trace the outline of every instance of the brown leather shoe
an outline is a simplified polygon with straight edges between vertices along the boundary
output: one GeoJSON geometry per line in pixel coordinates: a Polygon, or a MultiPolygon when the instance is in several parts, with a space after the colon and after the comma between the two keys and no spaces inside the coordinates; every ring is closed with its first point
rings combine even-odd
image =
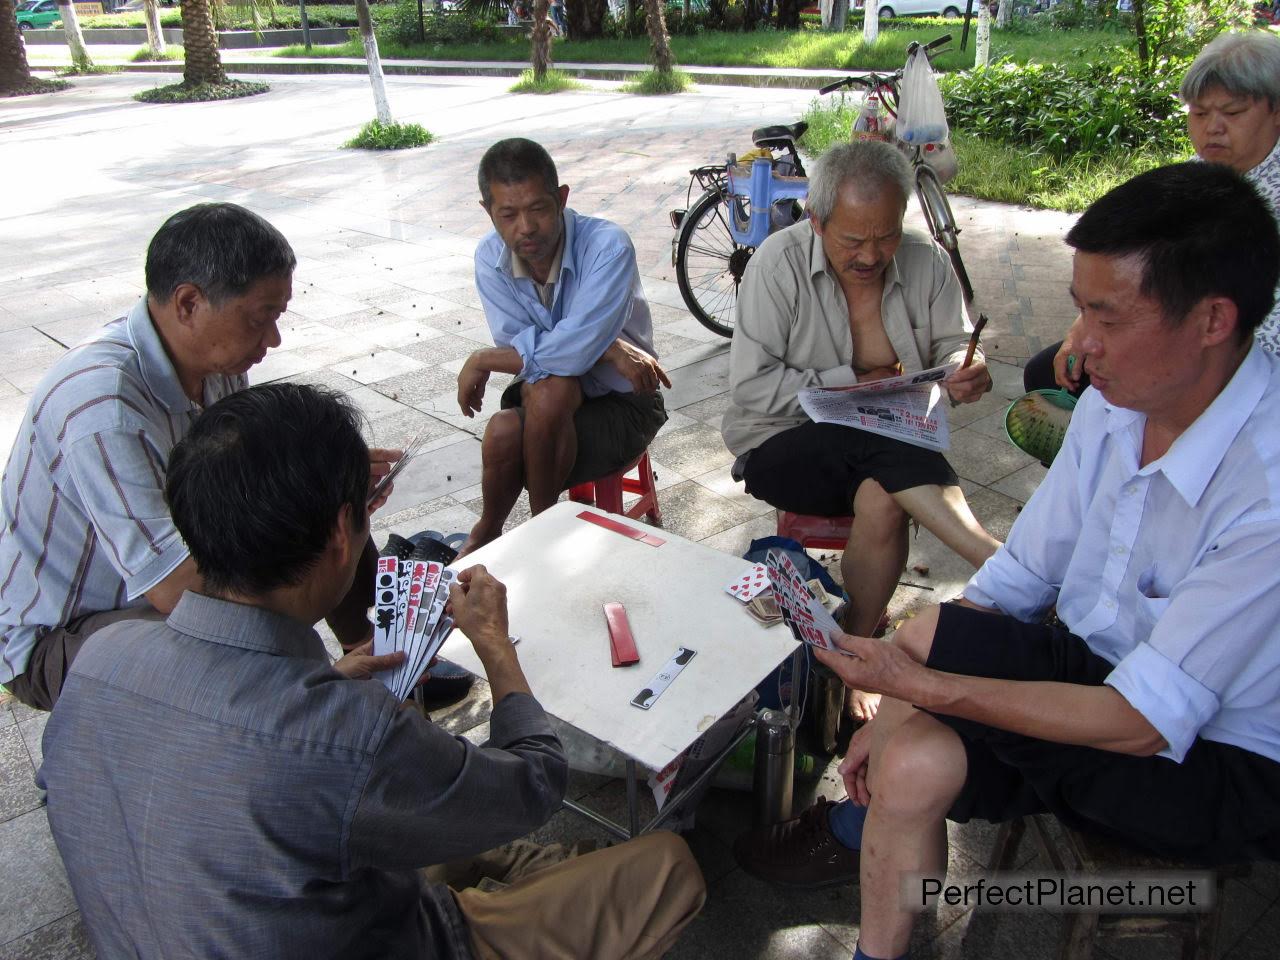
{"type": "Polygon", "coordinates": [[[859,873],[859,852],[844,847],[831,832],[828,825],[828,813],[836,803],[820,798],[798,817],[769,827],[755,829],[739,836],[732,847],[735,859],[746,872],[760,879],[780,885],[799,888],[817,888],[838,885],[857,881],[859,873]]]}

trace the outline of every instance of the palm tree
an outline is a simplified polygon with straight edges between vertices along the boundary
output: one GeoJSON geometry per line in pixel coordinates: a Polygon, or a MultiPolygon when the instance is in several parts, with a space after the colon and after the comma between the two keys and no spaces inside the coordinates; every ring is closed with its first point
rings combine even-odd
{"type": "Polygon", "coordinates": [[[0,94],[14,94],[31,90],[35,85],[25,53],[25,45],[21,37],[21,33],[17,25],[14,0],[0,0],[0,94]]]}
{"type": "Polygon", "coordinates": [[[551,33],[549,21],[549,0],[535,0],[533,10],[533,27],[531,33],[531,65],[535,82],[543,81],[551,62],[551,33]]]}
{"type": "Polygon", "coordinates": [[[225,84],[227,80],[218,49],[216,32],[208,0],[181,0],[181,15],[185,53],[183,86],[190,88],[204,84],[225,84]]]}
{"type": "Polygon", "coordinates": [[[663,0],[644,0],[645,4],[647,28],[650,36],[656,73],[668,78],[673,74],[674,62],[670,47],[669,38],[665,21],[664,4],[663,0]]]}

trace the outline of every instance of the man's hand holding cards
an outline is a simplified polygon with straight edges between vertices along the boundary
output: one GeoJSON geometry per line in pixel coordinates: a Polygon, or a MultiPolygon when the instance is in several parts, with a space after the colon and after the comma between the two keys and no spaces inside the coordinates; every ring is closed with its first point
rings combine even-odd
{"type": "Polygon", "coordinates": [[[765,564],[769,581],[779,610],[797,640],[826,650],[844,653],[829,639],[832,633],[839,634],[843,632],[830,614],[809,589],[805,579],[785,554],[771,550],[767,555],[765,564]]]}

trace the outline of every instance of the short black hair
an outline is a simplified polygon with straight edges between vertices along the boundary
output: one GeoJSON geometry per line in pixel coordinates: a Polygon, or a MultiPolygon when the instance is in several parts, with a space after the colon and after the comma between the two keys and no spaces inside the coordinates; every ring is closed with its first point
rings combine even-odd
{"type": "Polygon", "coordinates": [[[1118,257],[1137,255],[1143,260],[1142,294],[1158,301],[1168,324],[1179,325],[1198,302],[1209,296],[1227,297],[1238,307],[1238,341],[1245,342],[1271,310],[1280,269],[1280,237],[1273,214],[1250,183],[1227,166],[1198,162],[1187,162],[1150,170],[1115,188],[1093,203],[1066,235],[1066,243],[1080,252],[1118,257]]]}
{"type": "Polygon", "coordinates": [[[360,433],[361,415],[345,396],[329,390],[300,384],[280,383],[253,387],[233,394],[212,405],[199,416],[186,437],[175,446],[169,460],[165,492],[172,518],[211,594],[257,596],[301,582],[319,558],[334,531],[342,506],[350,506],[354,521],[364,523],[370,470],[367,447],[360,433]]]}
{"type": "Polygon", "coordinates": [[[479,167],[478,182],[483,204],[487,207],[492,201],[491,185],[494,181],[504,184],[522,183],[531,179],[540,179],[553,196],[559,189],[559,179],[555,165],[549,154],[539,143],[523,138],[509,138],[498,142],[491,146],[483,156],[479,167]]]}
{"type": "Polygon", "coordinates": [[[290,275],[296,266],[296,257],[289,243],[277,229],[257,214],[236,204],[219,202],[199,204],[178,212],[165,221],[150,242],[146,255],[145,276],[148,293],[159,302],[167,302],[181,283],[193,283],[212,304],[218,305],[233,297],[241,296],[261,278],[290,275]]]}

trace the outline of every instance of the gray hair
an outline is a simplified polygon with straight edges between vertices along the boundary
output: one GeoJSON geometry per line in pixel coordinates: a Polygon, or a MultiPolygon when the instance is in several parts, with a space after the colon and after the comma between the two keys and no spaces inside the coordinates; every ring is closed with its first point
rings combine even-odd
{"type": "Polygon", "coordinates": [[[900,150],[886,142],[875,140],[860,140],[832,146],[817,160],[811,174],[807,206],[810,212],[821,224],[825,224],[833,213],[839,193],[846,184],[853,184],[863,197],[877,197],[885,186],[897,187],[904,212],[913,187],[912,166],[900,150]]]}
{"type": "Polygon", "coordinates": [[[1232,95],[1266,100],[1273,109],[1280,100],[1280,39],[1267,31],[1251,30],[1246,32],[1234,32],[1221,34],[1205,46],[1189,68],[1180,86],[1180,97],[1188,104],[1202,97],[1212,88],[1221,87],[1232,95]]]}
{"type": "Polygon", "coordinates": [[[159,302],[169,302],[180,283],[193,283],[214,306],[244,294],[260,279],[291,274],[296,265],[296,257],[288,242],[277,229],[255,213],[233,203],[206,203],[192,206],[173,215],[161,226],[149,244],[146,257],[145,276],[148,293],[159,302]]]}

